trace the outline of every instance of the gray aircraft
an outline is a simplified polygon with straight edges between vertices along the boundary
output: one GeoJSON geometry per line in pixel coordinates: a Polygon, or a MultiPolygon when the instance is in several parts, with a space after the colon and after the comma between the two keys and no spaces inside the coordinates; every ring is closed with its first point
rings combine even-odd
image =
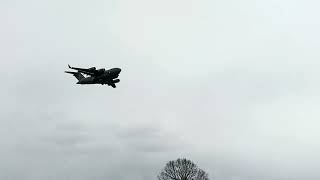
{"type": "Polygon", "coordinates": [[[115,84],[120,82],[120,79],[116,79],[118,78],[121,71],[121,69],[119,68],[114,68],[107,70],[103,68],[101,69],[96,69],[95,67],[87,68],[89,69],[72,67],[69,64],[68,66],[70,69],[77,70],[77,72],[65,71],[65,73],[67,73],[71,74],[77,78],[78,80],[77,84],[99,84],[103,85],[105,84],[114,88],[116,88],[116,86],[115,84]],[[87,75],[87,77],[86,78],[83,74],[87,75]]]}

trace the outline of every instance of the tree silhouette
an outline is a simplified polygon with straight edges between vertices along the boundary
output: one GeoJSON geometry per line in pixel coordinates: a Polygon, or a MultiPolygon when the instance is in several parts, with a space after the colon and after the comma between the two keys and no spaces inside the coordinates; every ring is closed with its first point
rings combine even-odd
{"type": "Polygon", "coordinates": [[[180,159],[180,158],[174,161],[169,161],[164,168],[160,173],[158,176],[158,180],[209,180],[208,175],[206,172],[199,168],[192,161],[185,159],[180,159]]]}

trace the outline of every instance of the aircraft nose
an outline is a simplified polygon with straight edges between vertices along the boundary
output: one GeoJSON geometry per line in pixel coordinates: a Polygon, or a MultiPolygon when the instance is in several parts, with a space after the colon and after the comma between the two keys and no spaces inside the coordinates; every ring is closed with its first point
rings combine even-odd
{"type": "Polygon", "coordinates": [[[119,68],[117,68],[118,73],[120,73],[122,70],[119,68]]]}

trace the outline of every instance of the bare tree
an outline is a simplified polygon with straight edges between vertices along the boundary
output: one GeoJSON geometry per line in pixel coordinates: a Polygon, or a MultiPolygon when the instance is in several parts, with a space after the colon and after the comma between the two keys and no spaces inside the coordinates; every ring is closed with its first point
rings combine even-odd
{"type": "Polygon", "coordinates": [[[195,180],[209,180],[209,175],[204,171],[200,169],[199,169],[196,177],[195,180]]]}
{"type": "Polygon", "coordinates": [[[175,161],[169,161],[164,168],[160,173],[157,178],[160,180],[209,180],[208,175],[206,172],[197,167],[198,166],[191,161],[186,159],[178,159],[175,161]]]}

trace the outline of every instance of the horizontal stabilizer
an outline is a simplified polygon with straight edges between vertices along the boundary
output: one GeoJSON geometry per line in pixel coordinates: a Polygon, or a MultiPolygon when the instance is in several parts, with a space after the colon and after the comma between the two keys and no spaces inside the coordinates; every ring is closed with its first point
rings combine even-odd
{"type": "Polygon", "coordinates": [[[74,74],[79,73],[77,72],[65,71],[65,73],[74,74]]]}
{"type": "Polygon", "coordinates": [[[76,77],[79,81],[84,78],[85,78],[80,72],[76,72],[66,71],[64,72],[67,73],[71,74],[76,77]]]}

